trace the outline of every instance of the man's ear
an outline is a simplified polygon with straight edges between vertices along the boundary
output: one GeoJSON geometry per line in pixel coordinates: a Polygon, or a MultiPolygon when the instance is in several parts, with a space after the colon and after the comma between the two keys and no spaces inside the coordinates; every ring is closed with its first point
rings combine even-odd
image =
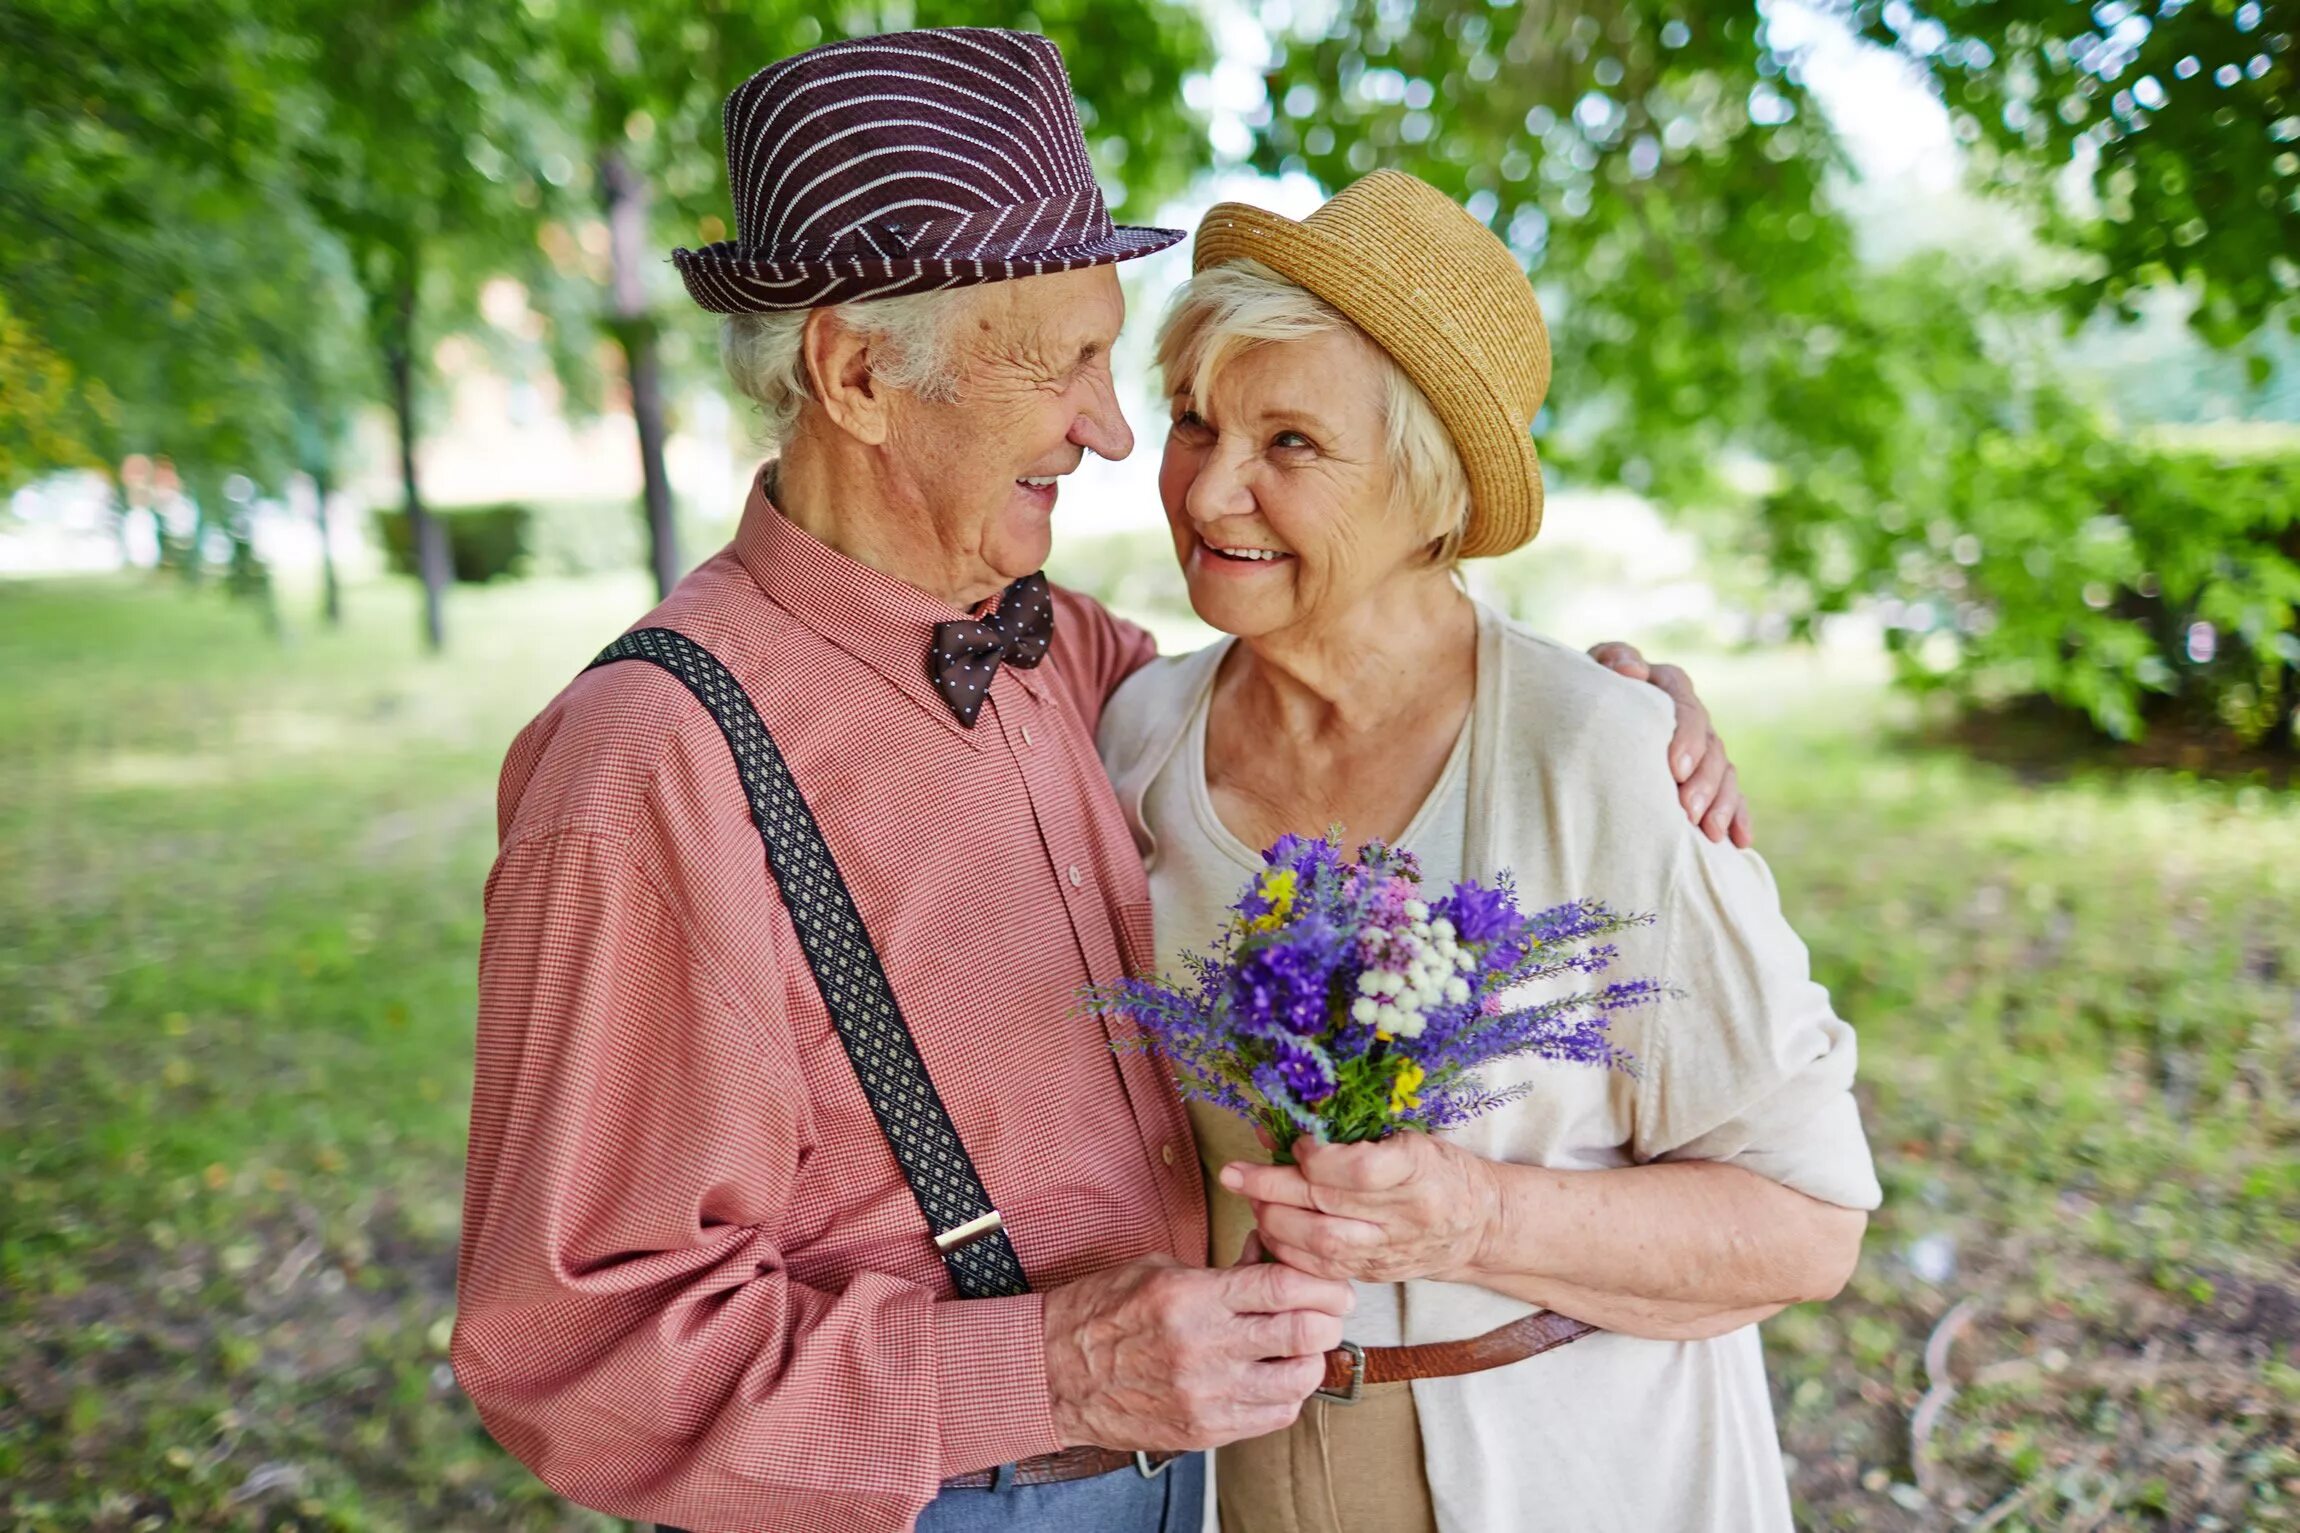
{"type": "Polygon", "coordinates": [[[801,363],[809,390],[835,426],[868,445],[883,445],[889,433],[888,405],[890,393],[872,374],[870,348],[866,337],[839,321],[832,309],[811,312],[801,332],[801,363]]]}

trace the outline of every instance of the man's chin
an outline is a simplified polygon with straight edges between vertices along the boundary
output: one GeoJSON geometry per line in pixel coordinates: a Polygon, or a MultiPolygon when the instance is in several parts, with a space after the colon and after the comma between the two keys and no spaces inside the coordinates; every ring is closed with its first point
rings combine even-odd
{"type": "Polygon", "coordinates": [[[1051,550],[1052,534],[1051,503],[1042,508],[1035,504],[1011,503],[984,549],[984,558],[991,567],[1010,579],[1018,579],[1042,569],[1051,550]]]}

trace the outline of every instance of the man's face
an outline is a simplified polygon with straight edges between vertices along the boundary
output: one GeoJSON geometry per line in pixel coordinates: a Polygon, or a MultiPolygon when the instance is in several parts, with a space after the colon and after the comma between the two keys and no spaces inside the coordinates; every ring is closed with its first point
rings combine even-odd
{"type": "Polygon", "coordinates": [[[1123,294],[1114,269],[1104,266],[980,285],[952,324],[951,355],[960,377],[955,399],[945,402],[900,395],[890,408],[889,452],[904,482],[905,498],[918,505],[951,564],[956,588],[986,594],[1041,568],[1049,550],[1057,478],[1077,468],[1087,449],[1114,460],[1130,453],[1133,438],[1117,402],[1109,357],[1124,318],[1123,294]]]}

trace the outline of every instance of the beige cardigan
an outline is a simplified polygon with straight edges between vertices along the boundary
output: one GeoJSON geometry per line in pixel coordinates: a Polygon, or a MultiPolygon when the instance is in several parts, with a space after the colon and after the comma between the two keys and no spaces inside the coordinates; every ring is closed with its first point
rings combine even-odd
{"type": "MultiPolygon", "coordinates": [[[[1666,698],[1480,606],[1464,872],[1486,878],[1510,869],[1527,909],[1589,896],[1660,920],[1624,937],[1612,977],[1663,977],[1685,996],[1617,1019],[1614,1036],[1641,1061],[1641,1076],[1532,1062],[1495,1073],[1495,1083],[1531,1082],[1527,1098],[1446,1137],[1495,1160],[1584,1170],[1679,1158],[1735,1163],[1834,1204],[1873,1209],[1881,1199],[1852,1095],[1855,1037],[1809,974],[1806,950],[1782,916],[1771,875],[1758,855],[1712,844],[1685,821],[1665,759],[1674,716],[1666,698]]],[[[1674,1344],[1606,1334],[1507,1369],[1413,1386],[1441,1529],[1788,1529],[1788,1512],[1755,1328],[1710,1341],[1674,1344]]],[[[1176,758],[1230,642],[1155,663],[1126,682],[1105,710],[1098,743],[1157,889],[1159,835],[1192,832],[1145,822],[1145,801],[1162,771],[1203,769],[1176,758]]],[[[1406,1342],[1470,1336],[1530,1310],[1523,1302],[1471,1286],[1413,1281],[1403,1297],[1406,1342]]],[[[1158,943],[1163,964],[1213,933],[1168,931],[1162,902],[1158,943]]],[[[1211,891],[1192,891],[1195,909],[1212,908],[1211,891]]]]}

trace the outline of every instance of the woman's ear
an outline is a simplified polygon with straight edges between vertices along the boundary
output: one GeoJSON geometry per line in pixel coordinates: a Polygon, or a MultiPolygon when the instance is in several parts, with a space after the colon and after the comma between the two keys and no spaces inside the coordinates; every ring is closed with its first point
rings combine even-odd
{"type": "Polygon", "coordinates": [[[869,339],[840,321],[832,309],[820,309],[809,315],[801,334],[801,363],[809,391],[835,426],[868,445],[883,445],[889,433],[888,403],[890,394],[872,374],[869,339]]]}

